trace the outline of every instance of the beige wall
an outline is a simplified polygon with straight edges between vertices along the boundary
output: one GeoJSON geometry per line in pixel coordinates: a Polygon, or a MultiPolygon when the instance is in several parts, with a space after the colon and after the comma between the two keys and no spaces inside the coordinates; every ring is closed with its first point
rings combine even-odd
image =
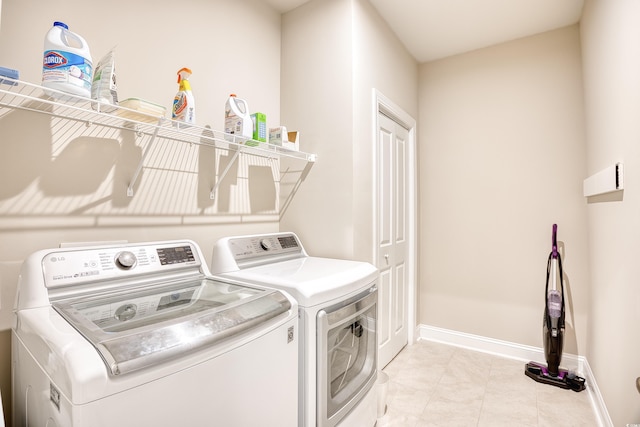
{"type": "Polygon", "coordinates": [[[588,148],[588,175],[595,173],[619,161],[625,162],[624,192],[589,200],[588,206],[592,308],[589,314],[590,326],[588,360],[596,378],[614,425],[618,426],[640,422],[640,397],[635,387],[635,380],[640,374],[640,341],[636,332],[640,319],[640,288],[638,284],[640,265],[637,258],[640,251],[640,226],[638,221],[640,205],[639,179],[636,172],[640,169],[640,128],[638,119],[640,108],[640,3],[632,0],[588,0],[585,5],[581,27],[584,75],[586,123],[588,148]]]}
{"type": "Polygon", "coordinates": [[[351,2],[347,0],[316,0],[308,3],[282,16],[282,45],[281,110],[282,120],[290,130],[300,130],[300,149],[318,154],[318,161],[313,167],[291,203],[285,211],[281,221],[281,229],[294,231],[298,233],[308,252],[317,256],[352,258],[353,235],[352,215],[353,177],[352,130],[353,117],[352,104],[352,39],[351,2]]]}
{"type": "Polygon", "coordinates": [[[281,228],[297,230],[312,255],[373,261],[372,231],[373,227],[373,104],[372,89],[376,88],[415,117],[417,113],[417,64],[366,0],[315,0],[283,15],[282,52],[282,116],[284,122],[304,131],[301,136],[305,149],[318,154],[318,160],[281,220],[281,228]]]}
{"type": "Polygon", "coordinates": [[[352,221],[354,229],[354,252],[357,257],[374,263],[373,241],[374,213],[373,194],[375,190],[375,181],[374,158],[375,150],[374,113],[372,88],[378,90],[416,120],[418,116],[418,65],[369,3],[365,0],[353,1],[354,19],[354,45],[353,60],[354,68],[353,131],[354,188],[353,201],[354,209],[352,221]]]}
{"type": "Polygon", "coordinates": [[[552,223],[557,223],[569,302],[564,350],[573,354],[586,355],[589,300],[586,205],[582,195],[582,180],[585,176],[586,150],[583,131],[581,59],[578,26],[566,28],[421,65],[419,79],[419,143],[421,231],[419,323],[537,347],[542,347],[542,319],[547,258],[551,248],[552,223]]]}
{"type": "Polygon", "coordinates": [[[315,0],[282,16],[282,120],[300,131],[305,150],[318,153],[318,161],[282,218],[280,228],[298,232],[312,255],[357,259],[372,261],[373,255],[372,231],[373,227],[373,102],[372,89],[376,88],[415,117],[417,113],[417,64],[367,1],[359,0],[315,0]]]}
{"type": "MultiPolygon", "coordinates": [[[[271,176],[269,164],[253,159],[246,159],[231,171],[213,202],[207,194],[229,155],[173,141],[159,141],[151,152],[133,198],[126,197],[126,186],[148,141],[131,133],[73,124],[44,115],[0,109],[0,131],[3,154],[0,160],[0,381],[5,411],[10,411],[10,361],[9,330],[19,268],[25,256],[39,249],[56,246],[61,242],[119,240],[140,241],[190,238],[199,242],[208,261],[214,241],[221,237],[236,234],[278,231],[277,186],[271,176]]],[[[171,2],[164,0],[152,3],[118,0],[99,8],[77,0],[46,2],[34,0],[5,0],[2,5],[0,52],[2,66],[19,69],[22,81],[40,82],[44,35],[55,20],[62,20],[88,41],[95,62],[115,45],[120,99],[138,97],[169,107],[177,90],[176,71],[186,65],[193,70],[191,82],[197,104],[198,124],[222,130],[225,100],[232,91],[248,100],[251,110],[266,113],[269,124],[280,124],[280,15],[262,2],[225,0],[171,2]]]]}

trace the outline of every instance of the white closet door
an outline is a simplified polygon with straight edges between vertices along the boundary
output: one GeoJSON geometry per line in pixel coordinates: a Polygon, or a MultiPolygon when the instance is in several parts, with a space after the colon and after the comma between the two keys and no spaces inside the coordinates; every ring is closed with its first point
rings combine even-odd
{"type": "Polygon", "coordinates": [[[378,217],[377,266],[380,272],[378,316],[379,368],[385,367],[408,342],[408,267],[407,263],[409,247],[407,236],[408,208],[408,194],[407,175],[409,131],[382,113],[378,113],[378,146],[377,183],[378,217]]]}

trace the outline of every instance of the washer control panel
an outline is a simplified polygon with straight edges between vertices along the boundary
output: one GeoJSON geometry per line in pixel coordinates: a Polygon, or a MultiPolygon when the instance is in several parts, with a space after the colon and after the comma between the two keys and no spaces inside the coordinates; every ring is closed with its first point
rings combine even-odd
{"type": "MultiPolygon", "coordinates": [[[[131,245],[116,247],[68,248],[53,251],[45,255],[42,260],[45,283],[47,288],[86,283],[101,280],[123,278],[143,274],[189,268],[200,269],[201,261],[194,243],[189,241],[182,242],[168,242],[159,244],[143,245],[131,245]]],[[[122,313],[125,318],[128,313],[122,313]]]]}

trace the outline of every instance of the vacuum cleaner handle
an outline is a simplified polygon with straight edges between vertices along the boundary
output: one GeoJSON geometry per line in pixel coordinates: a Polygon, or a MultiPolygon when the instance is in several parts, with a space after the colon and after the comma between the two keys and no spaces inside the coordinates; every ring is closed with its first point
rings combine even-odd
{"type": "Polygon", "coordinates": [[[554,259],[558,258],[557,243],[557,224],[553,224],[552,231],[552,258],[554,259]]]}
{"type": "MultiPolygon", "coordinates": [[[[552,265],[552,261],[556,261],[556,266],[558,269],[560,281],[560,294],[564,300],[564,289],[563,276],[562,261],[561,256],[557,248],[557,224],[553,224],[552,231],[552,250],[548,257],[547,272],[545,291],[545,305],[549,291],[549,287],[550,279],[552,279],[553,283],[552,289],[556,289],[556,278],[551,276],[552,265]]],[[[564,312],[564,306],[563,309],[564,312]]]]}

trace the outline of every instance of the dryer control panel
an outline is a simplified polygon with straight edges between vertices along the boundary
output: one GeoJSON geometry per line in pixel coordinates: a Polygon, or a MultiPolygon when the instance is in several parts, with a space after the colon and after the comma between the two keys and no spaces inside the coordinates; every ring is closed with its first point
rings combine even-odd
{"type": "Polygon", "coordinates": [[[238,261],[262,257],[270,257],[276,255],[293,255],[302,256],[303,252],[302,247],[295,235],[291,233],[282,233],[284,234],[267,235],[249,236],[229,239],[228,246],[234,259],[238,261]]]}
{"type": "Polygon", "coordinates": [[[267,234],[238,236],[219,239],[214,245],[211,266],[211,271],[215,274],[231,272],[279,261],[309,257],[296,234],[292,232],[280,232],[267,234]]]}
{"type": "Polygon", "coordinates": [[[174,241],[163,244],[92,247],[66,248],[50,252],[43,256],[42,263],[45,284],[47,288],[82,284],[97,281],[132,277],[145,274],[190,268],[197,270],[201,267],[201,261],[194,243],[189,241],[179,242],[174,241]]]}

